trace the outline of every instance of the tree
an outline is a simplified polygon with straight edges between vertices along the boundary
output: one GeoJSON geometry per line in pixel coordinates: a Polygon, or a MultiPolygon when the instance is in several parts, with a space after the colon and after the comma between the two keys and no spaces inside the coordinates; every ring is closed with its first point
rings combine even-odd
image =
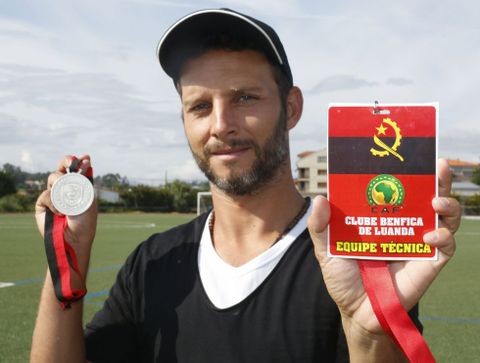
{"type": "Polygon", "coordinates": [[[139,185],[120,191],[120,198],[124,201],[127,208],[133,208],[144,211],[171,211],[173,207],[173,195],[168,191],[164,189],[156,188],[144,185],[139,185]]]}
{"type": "Polygon", "coordinates": [[[477,168],[473,170],[472,177],[472,182],[478,185],[480,185],[480,168],[477,168]]]}
{"type": "Polygon", "coordinates": [[[14,176],[10,174],[3,171],[0,171],[0,197],[11,194],[15,194],[16,193],[15,180],[14,176]]]}
{"type": "Polygon", "coordinates": [[[128,186],[129,185],[128,180],[126,177],[122,177],[120,174],[116,173],[117,174],[110,173],[105,175],[95,177],[95,184],[100,186],[106,188],[113,190],[118,191],[123,188],[128,186]]]}
{"type": "Polygon", "coordinates": [[[5,163],[2,170],[6,173],[12,175],[12,176],[16,176],[17,174],[21,174],[22,172],[21,168],[16,166],[9,163],[5,163]]]}
{"type": "Polygon", "coordinates": [[[2,171],[7,174],[11,176],[14,181],[15,185],[19,185],[25,181],[26,177],[25,173],[22,171],[20,167],[13,165],[9,163],[5,163],[3,166],[2,171]]]}
{"type": "Polygon", "coordinates": [[[465,202],[464,204],[466,208],[466,214],[469,214],[480,215],[480,194],[475,194],[473,195],[465,198],[465,202]]]}
{"type": "Polygon", "coordinates": [[[174,180],[165,187],[173,196],[173,209],[178,212],[189,212],[196,208],[196,200],[197,190],[195,189],[189,184],[179,180],[174,180]]]}
{"type": "Polygon", "coordinates": [[[0,198],[0,213],[12,213],[25,212],[29,212],[34,211],[35,199],[30,197],[30,196],[18,194],[11,194],[0,198]]]}

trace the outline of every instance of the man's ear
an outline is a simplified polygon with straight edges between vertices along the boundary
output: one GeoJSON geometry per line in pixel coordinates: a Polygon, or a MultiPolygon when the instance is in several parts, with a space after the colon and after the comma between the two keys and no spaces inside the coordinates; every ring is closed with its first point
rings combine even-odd
{"type": "Polygon", "coordinates": [[[288,130],[294,128],[300,119],[303,111],[303,96],[299,87],[293,86],[290,90],[287,99],[286,109],[287,127],[288,130]]]}

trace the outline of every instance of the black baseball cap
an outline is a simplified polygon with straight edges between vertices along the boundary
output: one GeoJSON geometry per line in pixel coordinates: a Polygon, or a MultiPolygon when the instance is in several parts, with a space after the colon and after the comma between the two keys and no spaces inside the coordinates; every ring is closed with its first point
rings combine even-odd
{"type": "Polygon", "coordinates": [[[163,70],[175,81],[179,76],[182,64],[191,56],[189,49],[193,48],[206,37],[217,34],[226,34],[235,39],[243,39],[255,45],[255,50],[261,51],[273,65],[277,66],[285,75],[292,87],[293,85],[293,78],[286,54],[280,39],[272,27],[254,18],[226,8],[201,10],[187,15],[180,19],[169,28],[161,38],[157,47],[157,55],[163,70]]]}

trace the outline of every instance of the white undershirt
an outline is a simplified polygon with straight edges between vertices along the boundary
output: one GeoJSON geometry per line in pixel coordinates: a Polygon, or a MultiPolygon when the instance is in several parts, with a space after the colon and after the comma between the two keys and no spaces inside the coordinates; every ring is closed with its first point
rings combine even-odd
{"type": "Polygon", "coordinates": [[[291,231],[267,250],[241,266],[235,267],[225,262],[217,253],[212,243],[211,237],[209,229],[210,214],[204,227],[200,243],[198,255],[198,261],[200,276],[203,286],[210,300],[217,308],[224,309],[235,305],[243,300],[257,288],[265,279],[275,267],[290,246],[300,234],[304,231],[307,226],[307,219],[311,212],[311,206],[291,231]]]}

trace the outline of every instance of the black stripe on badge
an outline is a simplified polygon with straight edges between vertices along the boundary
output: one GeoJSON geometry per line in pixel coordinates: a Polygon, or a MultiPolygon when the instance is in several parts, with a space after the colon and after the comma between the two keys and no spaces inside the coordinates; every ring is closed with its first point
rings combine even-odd
{"type": "MultiPolygon", "coordinates": [[[[436,153],[436,138],[416,137],[403,138],[401,141],[401,147],[397,147],[397,152],[403,157],[404,161],[391,154],[382,157],[373,155],[371,151],[372,148],[379,151],[385,151],[374,143],[372,138],[344,137],[331,137],[329,140],[329,173],[334,174],[413,174],[422,175],[435,174],[436,170],[436,159],[433,157],[436,153]]],[[[391,146],[395,143],[395,138],[381,138],[386,145],[391,146]]]]}

